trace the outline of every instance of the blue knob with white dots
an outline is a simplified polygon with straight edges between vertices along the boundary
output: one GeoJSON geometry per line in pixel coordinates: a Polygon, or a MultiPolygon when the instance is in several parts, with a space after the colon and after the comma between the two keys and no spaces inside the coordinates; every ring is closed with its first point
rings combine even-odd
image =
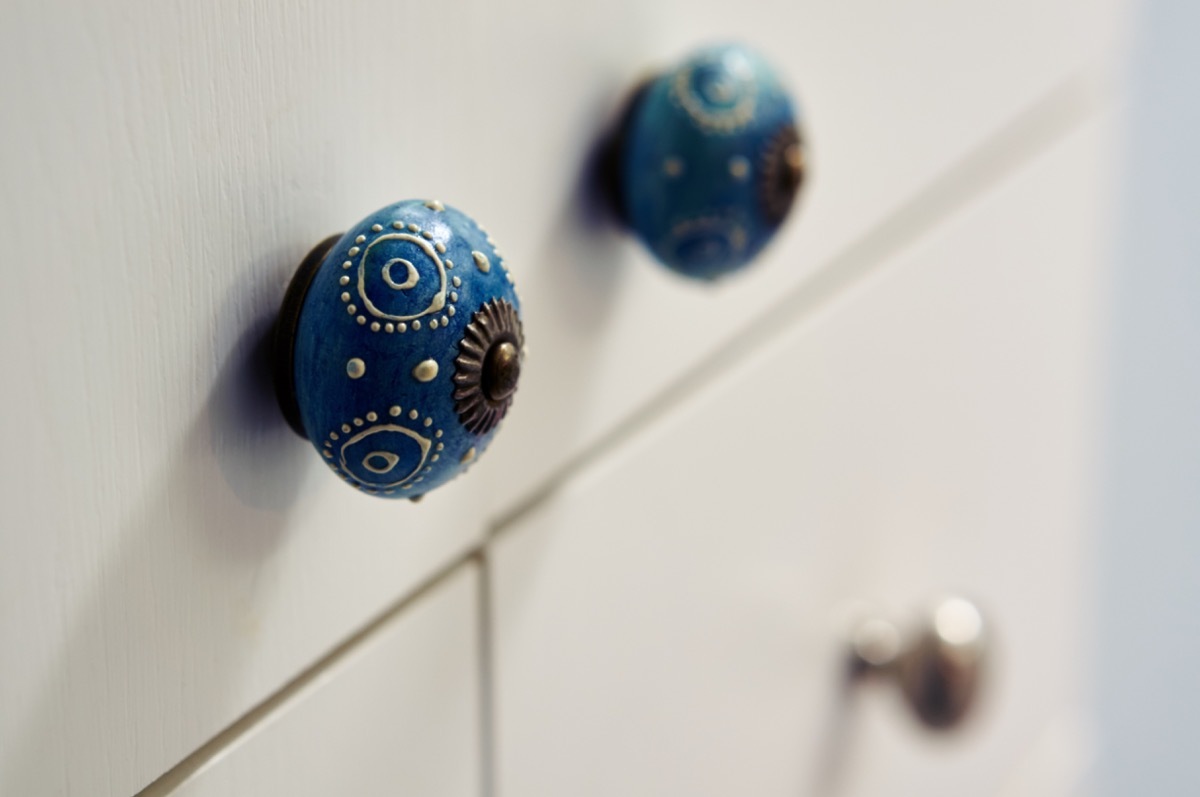
{"type": "Polygon", "coordinates": [[[611,167],[615,172],[615,199],[620,215],[660,261],[687,276],[710,280],[745,266],[764,248],[785,220],[803,183],[805,162],[796,109],[777,75],[762,57],[741,45],[721,45],[700,50],[673,69],[642,85],[630,103],[615,138],[611,167]]]}
{"type": "Polygon", "coordinates": [[[417,498],[458,475],[483,453],[512,402],[519,377],[524,345],[518,297],[506,261],[487,233],[465,214],[436,200],[413,200],[394,203],[366,217],[347,232],[321,242],[302,263],[286,293],[276,330],[275,383],[281,407],[290,425],[313,444],[323,461],[344,481],[364,493],[389,498],[417,498]]]}

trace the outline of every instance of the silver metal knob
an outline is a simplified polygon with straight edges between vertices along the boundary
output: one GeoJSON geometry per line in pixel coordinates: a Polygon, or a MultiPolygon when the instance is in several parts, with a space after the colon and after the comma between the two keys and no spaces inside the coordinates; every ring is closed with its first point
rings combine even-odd
{"type": "Polygon", "coordinates": [[[931,729],[948,730],[958,725],[977,702],[987,658],[987,628],[982,614],[974,604],[960,597],[948,597],[936,603],[914,632],[906,636],[889,620],[874,618],[860,623],[852,633],[851,646],[854,669],[860,677],[885,677],[895,681],[902,691],[910,707],[922,723],[931,729]]]}

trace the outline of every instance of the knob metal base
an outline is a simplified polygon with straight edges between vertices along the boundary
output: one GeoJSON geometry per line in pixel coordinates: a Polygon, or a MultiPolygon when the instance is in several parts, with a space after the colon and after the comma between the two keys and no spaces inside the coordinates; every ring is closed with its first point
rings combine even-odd
{"type": "Polygon", "coordinates": [[[295,338],[304,301],[321,264],[329,250],[341,237],[343,232],[330,236],[319,243],[306,255],[293,276],[285,293],[275,328],[274,339],[274,383],[277,400],[287,423],[296,433],[307,440],[309,436],[303,426],[295,388],[295,362],[294,358],[295,338]]]}
{"type": "Polygon", "coordinates": [[[628,143],[632,122],[653,82],[653,78],[647,78],[635,86],[626,98],[613,126],[602,140],[599,148],[594,177],[596,188],[617,222],[624,227],[632,226],[622,191],[621,169],[628,143]]]}

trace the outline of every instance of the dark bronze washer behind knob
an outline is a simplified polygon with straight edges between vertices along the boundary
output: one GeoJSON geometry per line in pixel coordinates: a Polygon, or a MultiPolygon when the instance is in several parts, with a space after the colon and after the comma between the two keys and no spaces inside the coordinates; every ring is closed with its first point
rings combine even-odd
{"type": "Polygon", "coordinates": [[[454,391],[455,408],[461,422],[471,433],[482,435],[492,430],[504,417],[515,393],[520,374],[520,359],[523,346],[523,335],[520,321],[515,308],[507,301],[501,299],[488,302],[472,318],[459,345],[459,354],[455,360],[454,391]]]}

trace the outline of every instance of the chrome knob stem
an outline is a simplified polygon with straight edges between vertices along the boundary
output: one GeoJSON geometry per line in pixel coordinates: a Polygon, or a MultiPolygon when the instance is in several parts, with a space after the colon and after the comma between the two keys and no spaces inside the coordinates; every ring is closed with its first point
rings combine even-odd
{"type": "Polygon", "coordinates": [[[915,630],[906,635],[887,619],[871,618],[857,625],[851,636],[850,643],[852,660],[856,674],[862,677],[883,677],[895,682],[903,693],[909,706],[924,725],[934,730],[948,730],[960,724],[977,702],[986,667],[988,630],[982,614],[974,604],[960,597],[948,597],[936,603],[915,630]]]}

